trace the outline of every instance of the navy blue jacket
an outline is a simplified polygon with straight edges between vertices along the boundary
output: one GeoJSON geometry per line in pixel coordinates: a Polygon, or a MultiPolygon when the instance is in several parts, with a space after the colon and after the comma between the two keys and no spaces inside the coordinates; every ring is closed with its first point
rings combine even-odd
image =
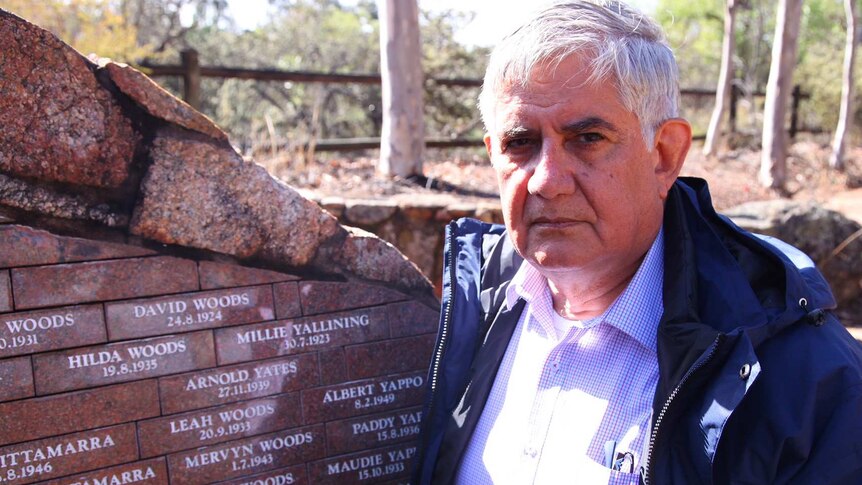
{"type": "MultiPolygon", "coordinates": [[[[642,484],[689,484],[862,483],[862,349],[830,312],[836,304],[826,282],[807,256],[778,240],[759,237],[743,231],[713,210],[705,181],[682,177],[672,188],[665,206],[664,313],[657,330],[659,370],[649,450],[640,471],[642,484]]],[[[447,227],[443,299],[439,333],[430,371],[422,441],[413,484],[451,483],[493,384],[499,364],[524,305],[523,299],[511,309],[504,304],[505,290],[522,261],[512,248],[503,227],[463,218],[447,227]]]]}

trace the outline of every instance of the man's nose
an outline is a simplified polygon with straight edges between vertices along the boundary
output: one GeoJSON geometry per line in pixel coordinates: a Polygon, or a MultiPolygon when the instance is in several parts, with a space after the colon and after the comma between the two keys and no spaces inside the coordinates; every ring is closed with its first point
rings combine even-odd
{"type": "Polygon", "coordinates": [[[544,140],[540,151],[537,155],[536,164],[528,182],[528,192],[532,195],[537,195],[546,199],[551,199],[558,196],[572,194],[576,189],[576,183],[571,168],[571,161],[562,146],[549,140],[544,140]]]}

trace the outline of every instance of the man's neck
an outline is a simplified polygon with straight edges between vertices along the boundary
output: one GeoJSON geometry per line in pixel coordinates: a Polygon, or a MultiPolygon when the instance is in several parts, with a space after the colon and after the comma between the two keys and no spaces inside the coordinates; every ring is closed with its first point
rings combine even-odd
{"type": "Polygon", "coordinates": [[[617,298],[624,291],[642,263],[644,256],[625,266],[614,271],[586,277],[581,271],[568,272],[562,271],[545,274],[551,294],[554,310],[562,317],[573,320],[586,320],[601,315],[617,298]]]}

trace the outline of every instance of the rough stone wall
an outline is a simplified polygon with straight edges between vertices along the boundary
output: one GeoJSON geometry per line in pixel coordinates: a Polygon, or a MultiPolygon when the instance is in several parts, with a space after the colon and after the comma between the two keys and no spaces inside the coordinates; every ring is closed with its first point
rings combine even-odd
{"type": "Polygon", "coordinates": [[[437,303],[427,278],[392,245],[361,229],[339,225],[336,218],[236,153],[219,127],[130,67],[104,60],[92,63],[42,29],[0,9],[0,173],[0,483],[7,485],[105,483],[177,484],[232,483],[404,483],[415,451],[427,368],[437,325],[437,303]]]}
{"type": "Polygon", "coordinates": [[[435,286],[435,292],[439,295],[442,288],[443,246],[444,229],[447,222],[463,217],[469,217],[492,223],[504,223],[499,202],[475,204],[467,203],[448,203],[431,201],[406,203],[383,200],[352,200],[335,197],[325,197],[316,199],[319,204],[338,219],[343,224],[359,227],[377,235],[395,246],[416,265],[431,281],[435,286]]]}
{"type": "Polygon", "coordinates": [[[120,234],[110,242],[64,236],[23,225],[7,212],[0,223],[0,475],[4,484],[24,484],[57,478],[52,484],[97,483],[198,484],[226,480],[230,483],[247,483],[252,477],[268,483],[373,483],[406,478],[415,449],[426,375],[437,322],[436,311],[404,294],[375,285],[320,280],[287,273],[240,266],[227,259],[199,251],[178,252],[138,244],[120,234]],[[124,476],[138,476],[140,480],[122,482],[124,476]]]}

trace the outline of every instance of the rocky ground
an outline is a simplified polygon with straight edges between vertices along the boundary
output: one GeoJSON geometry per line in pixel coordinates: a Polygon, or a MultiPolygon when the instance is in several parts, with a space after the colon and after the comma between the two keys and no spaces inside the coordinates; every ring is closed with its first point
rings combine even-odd
{"type": "MultiPolygon", "coordinates": [[[[744,147],[731,150],[716,158],[703,157],[699,142],[693,146],[683,170],[683,175],[702,177],[709,182],[715,206],[721,211],[749,201],[788,198],[799,201],[810,201],[841,212],[862,223],[862,146],[849,149],[844,173],[828,170],[829,139],[802,136],[790,149],[787,189],[785,193],[761,187],[757,181],[760,159],[760,151],[744,147]]],[[[332,195],[347,198],[369,199],[382,198],[409,198],[415,200],[439,197],[453,197],[467,201],[497,201],[496,177],[482,149],[442,152],[430,151],[424,165],[425,177],[409,180],[389,180],[376,174],[374,168],[375,158],[368,156],[328,158],[330,154],[318,154],[319,161],[299,167],[285,158],[268,160],[263,163],[274,174],[294,186],[321,196],[332,195]]],[[[862,304],[859,310],[845,316],[846,321],[862,324],[862,304]]]]}

